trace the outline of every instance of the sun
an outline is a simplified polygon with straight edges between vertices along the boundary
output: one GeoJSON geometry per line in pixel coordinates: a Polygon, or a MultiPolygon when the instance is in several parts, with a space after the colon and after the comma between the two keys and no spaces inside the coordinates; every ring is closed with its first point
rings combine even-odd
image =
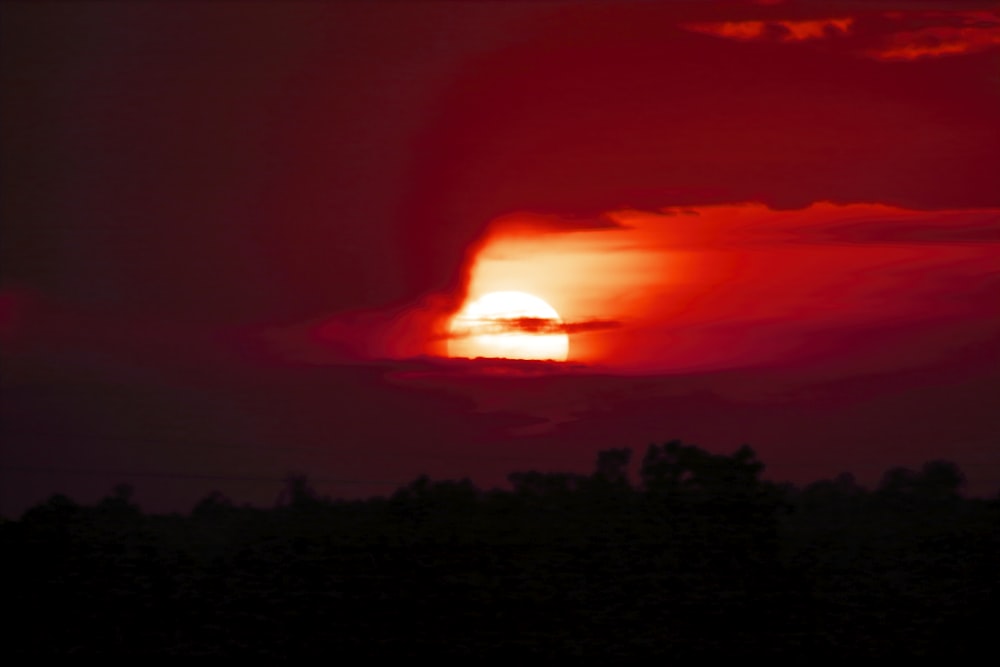
{"type": "Polygon", "coordinates": [[[487,294],[467,303],[451,321],[448,351],[450,357],[475,358],[479,357],[516,359],[565,361],[568,355],[569,341],[561,318],[555,309],[539,297],[519,291],[502,291],[487,294]]]}

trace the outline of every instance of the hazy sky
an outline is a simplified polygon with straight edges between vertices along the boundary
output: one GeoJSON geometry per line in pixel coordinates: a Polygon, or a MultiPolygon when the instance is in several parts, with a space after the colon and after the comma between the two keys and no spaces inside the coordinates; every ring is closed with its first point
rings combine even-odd
{"type": "Polygon", "coordinates": [[[269,502],[286,472],[305,471],[331,495],[383,493],[423,472],[498,484],[514,468],[587,469],[597,449],[681,438],[720,452],[751,443],[776,477],[805,481],[851,469],[870,484],[887,465],[918,465],[931,457],[956,460],[980,494],[1000,488],[1000,146],[1000,14],[993,2],[530,3],[10,3],[2,11],[2,242],[0,246],[0,341],[3,351],[0,513],[11,514],[57,490],[90,500],[125,479],[150,508],[184,508],[214,487],[255,502],[269,502]],[[470,294],[514,288],[544,297],[571,324],[569,365],[539,368],[443,359],[449,318],[470,294]]]}

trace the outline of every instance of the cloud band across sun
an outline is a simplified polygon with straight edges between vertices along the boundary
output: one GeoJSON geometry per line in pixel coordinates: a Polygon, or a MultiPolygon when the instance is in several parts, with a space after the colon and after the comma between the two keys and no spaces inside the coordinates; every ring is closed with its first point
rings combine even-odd
{"type": "Polygon", "coordinates": [[[564,322],[550,318],[532,317],[516,317],[514,318],[493,318],[465,319],[464,322],[469,328],[461,331],[453,331],[448,334],[448,338],[460,338],[476,335],[525,334],[545,335],[566,334],[573,334],[619,328],[623,324],[616,320],[592,319],[573,322],[564,322]]]}

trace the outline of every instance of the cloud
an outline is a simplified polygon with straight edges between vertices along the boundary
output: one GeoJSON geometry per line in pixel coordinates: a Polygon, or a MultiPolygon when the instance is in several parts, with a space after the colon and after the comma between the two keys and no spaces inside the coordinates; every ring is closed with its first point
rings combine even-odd
{"type": "Polygon", "coordinates": [[[622,326],[621,321],[611,320],[591,319],[592,320],[564,323],[562,328],[568,333],[579,333],[592,331],[612,329],[622,326]]]}
{"type": "Polygon", "coordinates": [[[976,53],[1000,46],[1000,21],[996,25],[981,27],[965,27],[939,26],[910,31],[899,32],[891,36],[885,45],[868,53],[871,57],[886,61],[906,61],[919,59],[976,53]]]}
{"type": "Polygon", "coordinates": [[[873,203],[838,204],[820,200],[802,208],[779,211],[759,203],[704,206],[691,209],[690,218],[682,218],[672,209],[657,211],[620,211],[609,214],[635,228],[657,228],[661,236],[660,243],[668,242],[675,249],[697,249],[731,247],[774,247],[798,245],[823,245],[966,246],[994,246],[1000,243],[1000,208],[966,209],[914,210],[873,203]]]}
{"type": "Polygon", "coordinates": [[[462,338],[475,335],[491,335],[515,333],[524,333],[538,335],[573,334],[617,328],[621,326],[621,322],[615,320],[593,319],[571,322],[563,322],[550,318],[526,317],[514,318],[487,318],[462,320],[470,326],[464,331],[449,333],[448,338],[462,338]]]}
{"type": "Polygon", "coordinates": [[[871,203],[837,204],[828,202],[815,202],[808,207],[779,212],[758,203],[750,203],[728,206],[706,206],[699,209],[699,216],[692,224],[682,225],[656,212],[629,211],[614,213],[637,227],[658,220],[660,225],[669,225],[669,238],[676,247],[774,247],[798,245],[850,245],[923,246],[976,246],[992,248],[1000,244],[1000,208],[961,209],[922,211],[871,203]]]}
{"type": "Polygon", "coordinates": [[[798,42],[816,39],[822,39],[849,34],[855,19],[849,17],[839,17],[810,20],[759,20],[695,23],[687,24],[683,27],[693,32],[742,41],[765,40],[787,42],[798,42]]]}
{"type": "Polygon", "coordinates": [[[887,211],[885,217],[862,218],[843,221],[833,221],[813,227],[796,230],[795,235],[797,241],[811,243],[935,245],[940,244],[1000,244],[1000,211],[994,210],[979,211],[964,211],[926,212],[905,217],[894,211],[887,211]]]}
{"type": "Polygon", "coordinates": [[[864,52],[869,57],[884,61],[906,61],[976,53],[1000,46],[1000,12],[978,11],[944,12],[937,11],[908,13],[896,12],[885,13],[882,17],[894,23],[894,29],[878,46],[864,52]]]}
{"type": "Polygon", "coordinates": [[[790,43],[850,36],[860,38],[875,37],[876,45],[858,49],[863,56],[884,61],[904,61],[976,53],[1000,46],[1000,13],[987,10],[974,11],[890,11],[859,16],[800,20],[774,19],[687,23],[682,26],[689,31],[742,42],[761,41],[790,43]]]}

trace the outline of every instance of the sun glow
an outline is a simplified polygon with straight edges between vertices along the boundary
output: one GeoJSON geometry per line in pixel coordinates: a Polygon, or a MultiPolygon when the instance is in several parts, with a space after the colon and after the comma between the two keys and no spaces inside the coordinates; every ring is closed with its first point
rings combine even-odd
{"type": "Polygon", "coordinates": [[[487,294],[475,300],[469,301],[451,321],[448,350],[451,357],[478,358],[476,357],[565,361],[568,355],[569,341],[561,318],[555,309],[539,297],[519,291],[502,291],[487,294]]]}
{"type": "MultiPolygon", "coordinates": [[[[732,367],[768,363],[818,332],[896,322],[918,317],[927,304],[919,298],[885,300],[881,292],[917,270],[943,271],[952,266],[984,276],[996,261],[992,246],[979,247],[968,239],[988,238],[995,226],[996,210],[912,211],[884,205],[815,203],[802,210],[780,211],[755,203],[664,209],[660,211],[610,210],[597,225],[574,219],[564,221],[565,230],[540,224],[528,214],[494,222],[469,267],[467,303],[458,315],[449,315],[443,331],[436,325],[432,331],[435,353],[458,357],[571,360],[575,364],[634,372],[732,367]],[[515,289],[533,303],[542,302],[541,311],[490,294],[515,289]],[[559,311],[552,309],[531,294],[542,295],[559,311]],[[878,277],[873,280],[854,280],[859,275],[878,277]]],[[[800,354],[810,354],[803,343],[800,354]]]]}

